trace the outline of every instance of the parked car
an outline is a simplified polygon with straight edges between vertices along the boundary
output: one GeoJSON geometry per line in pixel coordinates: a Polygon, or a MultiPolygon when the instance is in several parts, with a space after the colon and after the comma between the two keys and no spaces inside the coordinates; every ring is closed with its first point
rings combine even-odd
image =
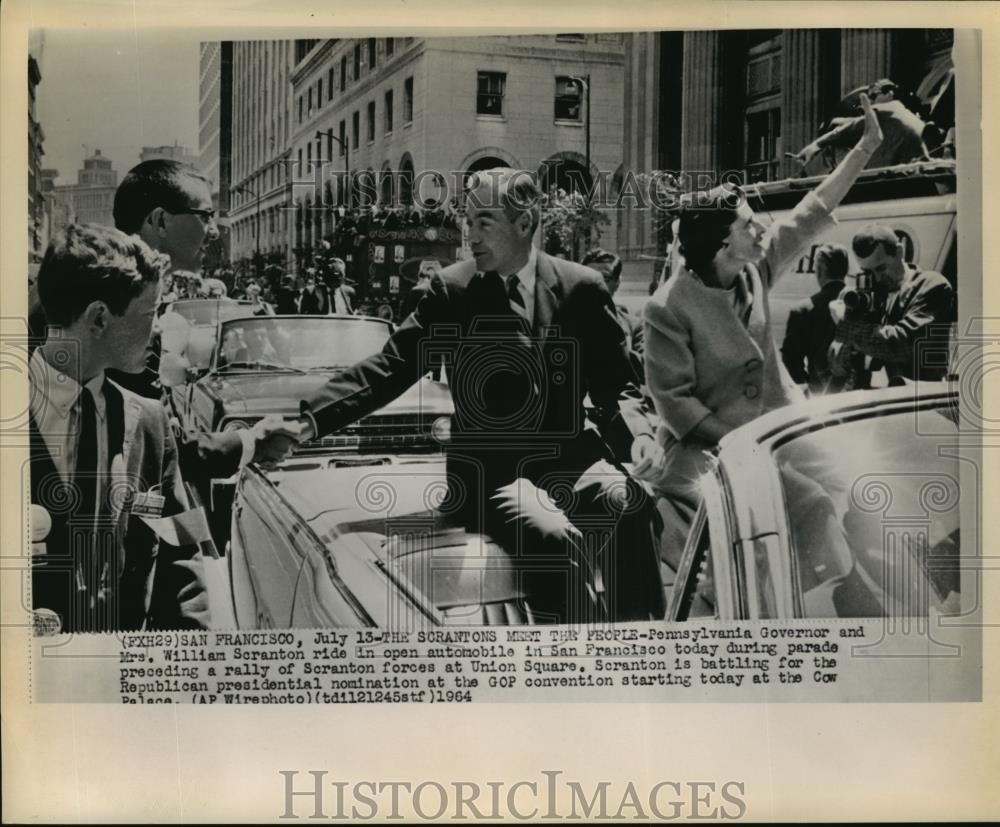
{"type": "Polygon", "coordinates": [[[960,597],[960,467],[956,447],[961,427],[957,390],[944,383],[927,383],[897,388],[832,395],[770,413],[728,435],[721,441],[713,469],[700,480],[704,497],[685,546],[668,605],[668,620],[680,621],[698,618],[738,619],[927,616],[931,607],[942,613],[958,613],[960,597]]]}

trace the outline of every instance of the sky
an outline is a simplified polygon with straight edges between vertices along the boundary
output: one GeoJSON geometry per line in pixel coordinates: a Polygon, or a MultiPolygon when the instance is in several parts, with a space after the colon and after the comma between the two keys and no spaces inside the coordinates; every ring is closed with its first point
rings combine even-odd
{"type": "Polygon", "coordinates": [[[36,114],[45,133],[43,167],[59,170],[59,183],[76,183],[76,172],[82,165],[83,158],[100,148],[102,155],[110,157],[120,178],[139,161],[140,147],[178,143],[198,152],[198,110],[199,36],[194,30],[121,29],[96,31],[47,29],[34,32],[30,41],[32,54],[38,59],[42,78],[37,90],[36,114]]]}

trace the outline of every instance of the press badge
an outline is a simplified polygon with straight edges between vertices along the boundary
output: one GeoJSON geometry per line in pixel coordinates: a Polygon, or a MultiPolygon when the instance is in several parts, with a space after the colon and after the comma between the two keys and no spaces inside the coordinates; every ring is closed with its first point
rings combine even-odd
{"type": "Polygon", "coordinates": [[[162,515],[165,503],[165,496],[150,492],[136,492],[133,496],[131,502],[130,511],[134,516],[157,518],[162,515]]]}

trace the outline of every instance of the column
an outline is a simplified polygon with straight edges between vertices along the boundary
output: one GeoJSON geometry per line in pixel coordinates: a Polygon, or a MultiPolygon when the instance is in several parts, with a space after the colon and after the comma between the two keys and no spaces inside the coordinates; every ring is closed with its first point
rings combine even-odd
{"type": "Polygon", "coordinates": [[[715,171],[718,164],[718,141],[719,119],[722,88],[721,79],[721,33],[716,31],[685,32],[684,41],[681,156],[683,169],[687,171],[715,171]]]}
{"type": "MultiPolygon", "coordinates": [[[[839,95],[837,80],[839,73],[835,44],[830,43],[829,33],[815,29],[788,29],[783,32],[782,49],[781,105],[782,127],[782,151],[796,152],[815,138],[820,124],[824,121],[839,95]]],[[[784,158],[782,165],[783,175],[795,175],[799,170],[799,165],[784,158]]]]}
{"type": "Polygon", "coordinates": [[[856,87],[869,84],[881,78],[891,76],[893,30],[844,29],[841,35],[841,68],[840,91],[842,97],[856,87]]]}

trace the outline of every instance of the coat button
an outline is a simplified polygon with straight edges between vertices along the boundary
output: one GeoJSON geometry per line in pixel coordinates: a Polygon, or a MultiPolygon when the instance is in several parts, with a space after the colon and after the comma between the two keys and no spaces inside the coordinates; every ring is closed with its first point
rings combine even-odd
{"type": "Polygon", "coordinates": [[[755,358],[751,358],[745,363],[745,367],[748,371],[756,369],[760,367],[762,363],[759,359],[755,358]]]}
{"type": "Polygon", "coordinates": [[[744,395],[749,399],[755,399],[759,394],[759,388],[755,385],[749,384],[744,387],[744,395]]]}

